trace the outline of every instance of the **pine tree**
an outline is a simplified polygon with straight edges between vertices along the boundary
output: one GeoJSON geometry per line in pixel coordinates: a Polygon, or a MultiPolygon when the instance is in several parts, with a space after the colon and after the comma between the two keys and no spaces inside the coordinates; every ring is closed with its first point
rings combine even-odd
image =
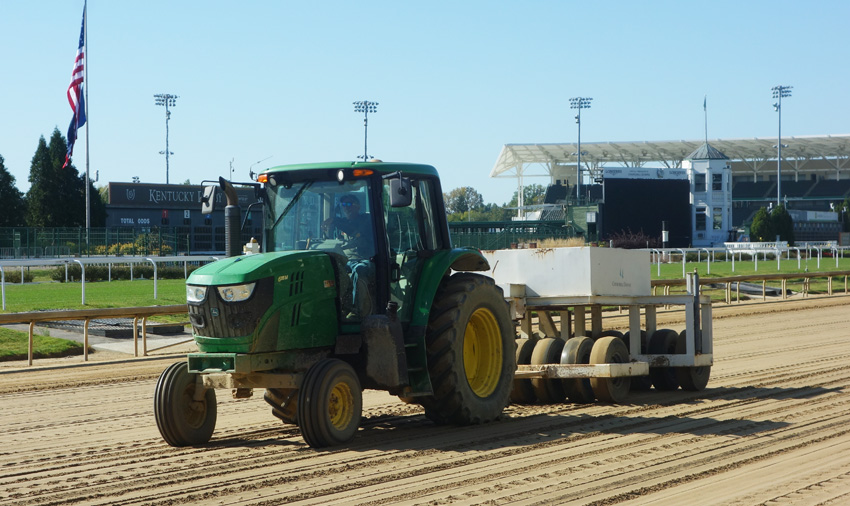
{"type": "Polygon", "coordinates": [[[772,221],[766,208],[762,207],[756,213],[750,227],[750,240],[754,242],[766,242],[775,240],[775,234],[772,221]]]}
{"type": "Polygon", "coordinates": [[[54,203],[51,197],[55,197],[59,189],[45,138],[41,136],[35,153],[31,162],[29,181],[31,185],[26,197],[27,204],[26,225],[33,227],[40,227],[53,226],[56,210],[54,203]]]}
{"type": "MultiPolygon", "coordinates": [[[[49,144],[41,137],[31,165],[29,179],[31,186],[27,196],[27,214],[26,221],[29,226],[42,227],[78,227],[85,226],[86,219],[85,200],[85,177],[81,176],[72,163],[63,168],[68,143],[57,128],[53,131],[49,144]]],[[[105,222],[106,210],[97,192],[90,180],[91,226],[103,226],[105,222]]]]}
{"type": "Polygon", "coordinates": [[[795,239],[793,229],[793,220],[784,205],[778,205],[771,213],[770,218],[774,232],[774,235],[779,235],[780,240],[787,241],[789,245],[793,245],[795,239]]]}
{"type": "Polygon", "coordinates": [[[25,203],[23,198],[23,194],[15,185],[15,178],[5,168],[3,156],[0,156],[0,227],[15,227],[24,226],[25,218],[25,203]]]}

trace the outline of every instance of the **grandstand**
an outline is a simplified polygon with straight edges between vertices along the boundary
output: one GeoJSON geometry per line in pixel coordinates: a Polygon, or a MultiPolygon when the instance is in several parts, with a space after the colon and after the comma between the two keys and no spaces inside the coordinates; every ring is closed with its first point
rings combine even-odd
{"type": "MultiPolygon", "coordinates": [[[[603,202],[605,197],[602,183],[606,167],[639,167],[660,171],[681,168],[684,160],[704,144],[704,140],[682,141],[600,142],[582,143],[581,191],[580,200],[575,196],[578,145],[574,143],[526,144],[508,144],[504,146],[491,172],[490,177],[516,178],[520,197],[522,184],[530,178],[547,178],[552,190],[547,190],[547,197],[555,201],[563,199],[586,203],[603,202]]],[[[783,156],[781,166],[781,200],[789,210],[830,212],[830,205],[850,197],[850,134],[838,135],[783,137],[783,156]]],[[[776,138],[753,138],[749,139],[718,139],[710,141],[710,145],[726,155],[731,173],[732,226],[739,229],[746,226],[759,208],[775,204],[777,199],[777,181],[776,138]]],[[[795,221],[795,230],[813,240],[831,240],[836,225],[828,225],[834,219],[826,215],[816,215],[822,218],[817,221],[795,221]]],[[[522,219],[525,211],[521,200],[517,217],[522,219]]]]}

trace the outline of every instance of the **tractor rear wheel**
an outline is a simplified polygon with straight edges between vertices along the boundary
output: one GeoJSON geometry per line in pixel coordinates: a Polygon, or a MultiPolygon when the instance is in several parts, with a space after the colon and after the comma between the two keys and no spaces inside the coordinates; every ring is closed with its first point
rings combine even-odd
{"type": "Polygon", "coordinates": [[[158,429],[163,438],[169,445],[177,447],[201,445],[209,441],[214,430],[217,416],[216,398],[214,389],[205,389],[199,400],[195,400],[195,393],[198,386],[199,375],[188,373],[188,362],[182,361],[171,365],[163,371],[156,384],[154,395],[154,413],[158,429]]]}
{"type": "Polygon", "coordinates": [[[426,334],[426,345],[429,373],[434,394],[420,399],[427,417],[437,423],[451,423],[463,425],[484,423],[497,419],[508,404],[516,368],[514,327],[502,292],[490,278],[473,273],[457,273],[443,281],[434,299],[426,334]]]}
{"type": "Polygon", "coordinates": [[[362,390],[355,371],[349,364],[337,359],[323,359],[310,367],[304,378],[301,389],[298,394],[296,418],[304,439],[311,447],[318,448],[342,444],[352,440],[360,424],[362,412],[362,390]]]}

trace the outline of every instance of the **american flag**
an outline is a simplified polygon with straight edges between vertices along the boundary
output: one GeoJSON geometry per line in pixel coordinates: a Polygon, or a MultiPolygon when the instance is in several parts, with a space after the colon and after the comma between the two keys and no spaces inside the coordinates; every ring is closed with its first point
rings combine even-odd
{"type": "Polygon", "coordinates": [[[68,147],[65,161],[63,168],[67,167],[71,162],[71,158],[74,144],[77,138],[77,130],[85,124],[86,120],[86,110],[83,89],[85,54],[85,25],[86,7],[84,2],[84,8],[80,35],[77,53],[75,58],[71,81],[67,91],[67,97],[70,105],[73,111],[73,116],[67,133],[68,147]]]}

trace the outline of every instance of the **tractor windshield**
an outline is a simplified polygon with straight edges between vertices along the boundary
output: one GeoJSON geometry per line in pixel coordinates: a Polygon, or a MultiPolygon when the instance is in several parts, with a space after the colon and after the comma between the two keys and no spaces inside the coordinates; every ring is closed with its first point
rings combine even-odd
{"type": "Polygon", "coordinates": [[[351,257],[367,258],[374,255],[374,242],[371,236],[371,221],[369,217],[369,199],[366,180],[354,180],[341,184],[336,181],[315,181],[307,180],[288,185],[267,186],[268,202],[266,209],[267,251],[279,251],[312,249],[333,250],[351,257]],[[350,219],[365,230],[350,233],[346,228],[350,219]]]}

